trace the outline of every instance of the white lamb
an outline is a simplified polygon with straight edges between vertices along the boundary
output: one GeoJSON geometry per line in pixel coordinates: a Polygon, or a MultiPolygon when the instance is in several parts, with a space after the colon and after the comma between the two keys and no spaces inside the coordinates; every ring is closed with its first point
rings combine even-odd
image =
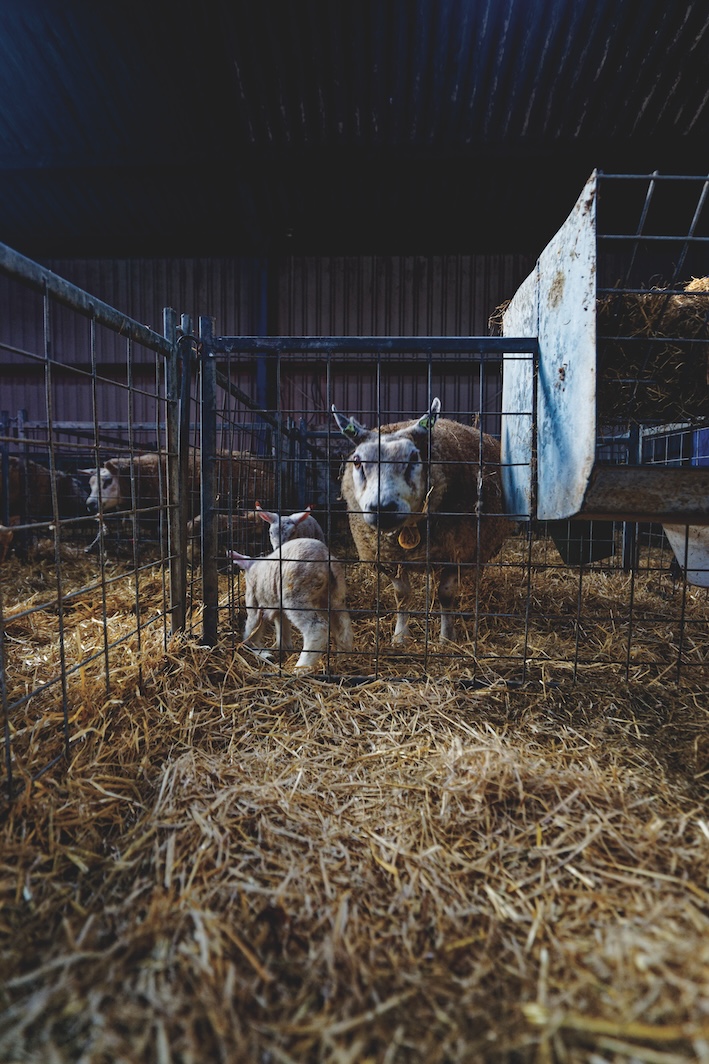
{"type": "Polygon", "coordinates": [[[272,547],[275,551],[282,544],[298,538],[308,538],[326,542],[324,533],[319,523],[312,515],[310,505],[303,511],[293,513],[289,515],[280,515],[263,509],[257,500],[255,506],[256,511],[263,520],[269,524],[269,535],[272,547]]]}
{"type": "Polygon", "coordinates": [[[270,554],[260,558],[252,558],[229,550],[226,556],[245,572],[246,581],[245,596],[247,617],[244,635],[245,642],[252,638],[254,648],[263,648],[264,624],[273,623],[276,634],[275,646],[283,655],[292,652],[292,624],[302,633],[303,647],[296,665],[296,670],[314,667],[328,648],[328,637],[331,631],[335,650],[351,651],[353,646],[351,622],[346,606],[346,586],[342,565],[331,556],[326,545],[315,539],[297,539],[286,543],[270,554]]]}

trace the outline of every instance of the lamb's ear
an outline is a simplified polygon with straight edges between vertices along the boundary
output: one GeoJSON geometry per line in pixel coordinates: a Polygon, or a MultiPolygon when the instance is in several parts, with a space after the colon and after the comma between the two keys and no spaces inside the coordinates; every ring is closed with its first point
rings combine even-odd
{"type": "Polygon", "coordinates": [[[232,550],[227,550],[226,555],[227,559],[231,560],[235,565],[242,569],[247,570],[255,563],[256,559],[246,556],[232,550]]]}
{"type": "Polygon", "coordinates": [[[304,511],[291,514],[291,519],[294,525],[296,526],[301,523],[310,516],[311,511],[311,507],[309,505],[304,511]]]}
{"type": "Polygon", "coordinates": [[[414,427],[414,432],[416,435],[423,434],[427,434],[434,426],[440,415],[441,407],[440,399],[436,397],[432,401],[428,413],[421,417],[414,427]]]}
{"type": "Polygon", "coordinates": [[[348,438],[356,442],[368,434],[368,430],[353,417],[348,419],[338,412],[333,403],[332,410],[334,418],[341,433],[348,438]]]}
{"type": "Polygon", "coordinates": [[[255,510],[264,521],[270,524],[274,523],[277,519],[277,515],[265,510],[261,506],[260,502],[256,500],[255,505],[255,510]]]}

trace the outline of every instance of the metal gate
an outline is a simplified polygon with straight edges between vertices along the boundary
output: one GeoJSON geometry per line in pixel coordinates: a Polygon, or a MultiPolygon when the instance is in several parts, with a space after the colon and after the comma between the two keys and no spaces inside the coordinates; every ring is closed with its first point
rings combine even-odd
{"type": "MultiPolygon", "coordinates": [[[[226,634],[240,643],[243,617],[243,586],[225,568],[225,553],[232,548],[255,556],[272,550],[255,505],[289,513],[310,506],[320,522],[333,552],[355,577],[360,563],[348,534],[347,512],[340,496],[340,467],[350,448],[339,433],[331,412],[333,406],[372,427],[421,417],[436,396],[441,400],[442,415],[475,426],[499,439],[503,417],[517,420],[519,433],[533,439],[534,409],[518,409],[508,415],[500,408],[502,355],[527,361],[533,369],[536,340],[528,338],[474,337],[222,337],[213,335],[213,320],[202,318],[199,331],[202,415],[201,455],[203,500],[201,554],[202,640],[211,645],[226,634]],[[223,456],[259,451],[260,467],[250,471],[253,489],[249,492],[244,475],[227,478],[228,486],[215,480],[215,469],[223,477],[223,456]],[[260,395],[263,404],[255,412],[250,396],[260,395]]],[[[356,618],[376,615],[377,645],[387,642],[392,609],[377,592],[372,602],[353,606],[356,618]]],[[[433,636],[425,638],[422,651],[412,651],[407,658],[414,673],[450,656],[452,650],[442,651],[433,636]]],[[[435,589],[428,583],[418,610],[427,633],[435,589]]],[[[507,516],[528,526],[532,516],[532,498],[526,499],[524,511],[507,516]]],[[[378,652],[371,655],[367,675],[376,675],[387,666],[378,652]]],[[[479,608],[461,612],[463,621],[477,626],[479,608]]],[[[477,499],[469,499],[469,515],[475,520],[477,499]]]]}

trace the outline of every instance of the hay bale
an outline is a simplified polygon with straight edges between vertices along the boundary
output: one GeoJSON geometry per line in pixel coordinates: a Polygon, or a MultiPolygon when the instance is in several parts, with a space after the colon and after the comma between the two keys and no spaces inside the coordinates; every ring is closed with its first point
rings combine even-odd
{"type": "MultiPolygon", "coordinates": [[[[690,279],[681,291],[667,288],[656,288],[646,292],[634,293],[622,290],[599,297],[596,302],[597,324],[597,416],[600,424],[639,422],[670,423],[687,421],[698,423],[709,421],[709,280],[709,276],[690,279]]],[[[496,307],[489,319],[490,335],[502,335],[502,321],[509,304],[509,299],[496,307]]]]}
{"type": "Polygon", "coordinates": [[[598,417],[604,421],[697,422],[709,419],[709,400],[707,396],[709,377],[709,277],[691,278],[681,293],[670,289],[656,289],[641,293],[610,293],[597,300],[598,358],[598,417]]]}

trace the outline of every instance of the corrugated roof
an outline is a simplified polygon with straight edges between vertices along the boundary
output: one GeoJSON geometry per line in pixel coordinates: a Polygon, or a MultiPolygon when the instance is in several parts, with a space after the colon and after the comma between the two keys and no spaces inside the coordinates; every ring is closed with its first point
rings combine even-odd
{"type": "Polygon", "coordinates": [[[709,170],[709,5],[702,0],[408,0],[186,0],[182,5],[132,1],[111,5],[75,0],[59,4],[28,0],[6,0],[0,8],[0,240],[34,256],[331,253],[366,251],[429,252],[538,251],[566,216],[591,169],[695,173],[709,170]]]}

